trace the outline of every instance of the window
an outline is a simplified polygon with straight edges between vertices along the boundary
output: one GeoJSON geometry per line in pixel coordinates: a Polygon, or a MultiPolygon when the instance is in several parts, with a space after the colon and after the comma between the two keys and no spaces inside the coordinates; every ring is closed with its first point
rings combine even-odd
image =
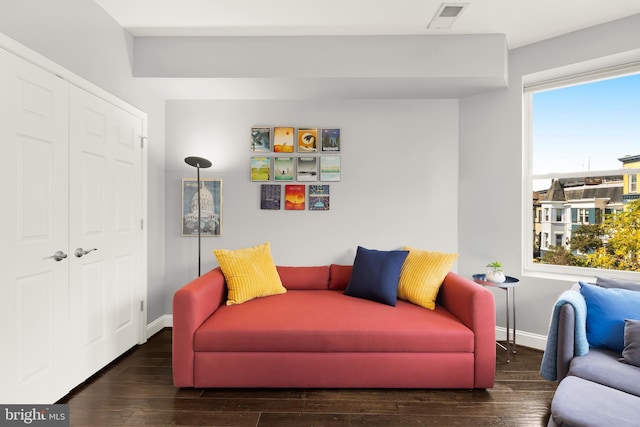
{"type": "Polygon", "coordinates": [[[640,62],[544,81],[535,81],[530,77],[525,78],[524,103],[526,129],[525,170],[525,218],[523,224],[523,237],[529,250],[524,255],[524,270],[564,273],[576,273],[575,268],[600,268],[633,271],[640,271],[640,260],[633,250],[640,242],[623,242],[622,233],[615,232],[636,223],[640,213],[640,197],[637,193],[637,175],[640,169],[640,62]],[[536,224],[533,212],[536,206],[542,205],[542,221],[536,224]]]}
{"type": "Polygon", "coordinates": [[[564,210],[562,209],[556,209],[556,217],[555,221],[557,222],[561,222],[564,221],[564,214],[563,216],[564,210]]]}
{"type": "Polygon", "coordinates": [[[549,246],[549,233],[542,233],[542,247],[544,248],[548,248],[549,246]]]}
{"type": "Polygon", "coordinates": [[[581,208],[576,210],[577,212],[577,219],[576,223],[581,224],[589,224],[589,210],[587,209],[581,208]]]}

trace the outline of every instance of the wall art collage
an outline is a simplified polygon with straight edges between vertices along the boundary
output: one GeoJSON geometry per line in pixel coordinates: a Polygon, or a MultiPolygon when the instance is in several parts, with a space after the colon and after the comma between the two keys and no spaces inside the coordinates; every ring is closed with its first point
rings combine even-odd
{"type": "Polygon", "coordinates": [[[313,184],[307,185],[298,183],[327,182],[336,182],[341,180],[341,146],[340,129],[335,128],[291,127],[252,127],[250,148],[253,153],[250,160],[251,182],[273,182],[273,184],[262,184],[260,193],[261,201],[261,209],[278,210],[282,208],[281,202],[284,195],[284,210],[305,210],[305,205],[310,210],[329,210],[329,200],[330,186],[326,184],[313,184]],[[282,186],[274,183],[284,183],[284,194],[282,186]]]}

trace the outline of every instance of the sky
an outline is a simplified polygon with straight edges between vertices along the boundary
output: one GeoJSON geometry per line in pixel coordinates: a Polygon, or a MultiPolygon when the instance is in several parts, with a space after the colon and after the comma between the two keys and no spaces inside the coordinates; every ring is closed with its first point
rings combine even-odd
{"type": "Polygon", "coordinates": [[[618,159],[627,155],[640,155],[640,73],[623,77],[536,93],[533,96],[533,174],[621,169],[622,164],[618,159]]]}

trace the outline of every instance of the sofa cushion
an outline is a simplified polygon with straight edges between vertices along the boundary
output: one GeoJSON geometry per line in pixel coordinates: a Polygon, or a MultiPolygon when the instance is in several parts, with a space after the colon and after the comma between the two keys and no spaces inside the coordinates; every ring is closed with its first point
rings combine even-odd
{"type": "Polygon", "coordinates": [[[358,246],[356,255],[349,283],[344,293],[349,296],[366,299],[393,306],[396,305],[398,282],[402,266],[409,252],[407,251],[389,251],[371,250],[358,246]]]}
{"type": "Polygon", "coordinates": [[[277,270],[283,285],[287,290],[325,290],[328,288],[329,276],[329,266],[304,266],[300,267],[276,266],[277,270]]]}
{"type": "Polygon", "coordinates": [[[282,284],[272,257],[269,242],[253,247],[235,250],[213,250],[224,275],[228,290],[227,305],[240,304],[257,297],[261,297],[284,293],[286,289],[282,284]]]}
{"type": "Polygon", "coordinates": [[[343,265],[331,264],[330,267],[329,285],[329,289],[336,290],[342,290],[346,289],[350,279],[352,271],[352,265],[343,265]]]}
{"type": "Polygon", "coordinates": [[[596,284],[601,287],[606,288],[617,288],[630,290],[635,291],[640,291],[640,282],[624,280],[611,278],[600,277],[596,276],[596,284]]]}
{"type": "Polygon", "coordinates": [[[240,305],[220,306],[201,326],[194,334],[194,347],[195,351],[236,352],[461,352],[473,353],[474,349],[474,333],[440,305],[432,312],[405,301],[397,301],[397,306],[393,307],[363,299],[347,297],[340,291],[291,291],[285,294],[252,300],[240,305]]]}
{"type": "Polygon", "coordinates": [[[573,358],[570,365],[569,375],[577,376],[585,379],[618,389],[640,397],[640,383],[639,379],[640,372],[637,367],[623,363],[618,362],[620,354],[609,350],[595,349],[592,348],[586,355],[573,358]]]}
{"type": "Polygon", "coordinates": [[[622,353],[622,357],[618,360],[620,361],[640,368],[640,321],[627,319],[625,322],[624,333],[624,348],[622,353]]]}
{"type": "Polygon", "coordinates": [[[637,398],[621,391],[576,377],[570,376],[561,381],[555,393],[551,406],[552,420],[557,426],[591,426],[595,427],[608,426],[624,427],[637,426],[640,418],[640,406],[637,398]]]}
{"type": "Polygon", "coordinates": [[[440,288],[447,274],[459,255],[420,250],[404,246],[406,247],[402,248],[410,251],[404,264],[401,272],[398,290],[398,298],[410,301],[420,306],[433,310],[435,307],[435,302],[440,288]]]}
{"type": "Polygon", "coordinates": [[[604,288],[583,283],[579,283],[581,287],[580,293],[584,296],[587,306],[587,317],[586,322],[587,338],[591,346],[597,348],[607,348],[621,353],[624,347],[624,325],[625,319],[640,319],[640,292],[614,288],[604,288]]]}

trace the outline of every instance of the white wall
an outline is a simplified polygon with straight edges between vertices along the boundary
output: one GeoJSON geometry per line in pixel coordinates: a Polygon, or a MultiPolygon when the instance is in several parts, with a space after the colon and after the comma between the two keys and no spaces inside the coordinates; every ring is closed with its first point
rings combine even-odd
{"type": "Polygon", "coordinates": [[[201,171],[201,177],[223,178],[223,236],[203,238],[202,256],[203,272],[217,266],[212,250],[216,248],[236,249],[270,241],[275,262],[281,265],[326,265],[330,263],[352,264],[357,244],[372,249],[390,250],[406,245],[432,250],[457,252],[458,184],[458,100],[383,101],[168,101],[167,106],[166,163],[167,167],[166,244],[167,297],[165,311],[171,313],[171,296],[176,289],[197,276],[197,239],[180,236],[181,212],[181,178],[195,176],[195,170],[182,161],[186,156],[195,155],[207,158],[213,162],[213,168],[201,171]],[[329,211],[260,211],[259,198],[260,183],[250,182],[250,128],[256,125],[275,125],[341,127],[342,154],[342,180],[331,184],[331,207],[329,211]]]}
{"type": "Polygon", "coordinates": [[[149,142],[148,161],[148,312],[148,320],[152,321],[164,314],[164,177],[164,101],[154,95],[140,82],[131,78],[130,55],[133,42],[132,37],[127,33],[93,1],[79,0],[52,1],[48,0],[0,0],[0,32],[33,50],[147,113],[149,142]]]}
{"type": "MultiPolygon", "coordinates": [[[[234,248],[271,240],[276,261],[282,264],[325,264],[331,262],[351,262],[357,244],[388,250],[406,243],[429,249],[460,252],[458,272],[466,276],[484,270],[484,264],[497,258],[504,262],[510,274],[519,275],[522,258],[521,224],[522,208],[522,134],[521,79],[523,75],[614,55],[631,54],[640,47],[640,19],[638,15],[511,51],[509,62],[509,89],[466,98],[456,101],[342,101],[338,102],[268,101],[170,101],[167,106],[165,166],[165,103],[146,90],[146,82],[131,78],[132,38],[91,0],[0,0],[0,31],[149,114],[149,268],[148,321],[169,313],[173,291],[197,274],[195,239],[180,237],[180,178],[192,176],[194,171],[181,160],[188,155],[201,155],[212,159],[214,167],[202,175],[223,178],[223,237],[205,239],[202,262],[207,269],[216,265],[210,250],[216,247],[234,248]],[[249,182],[248,132],[251,126],[274,124],[338,126],[344,130],[343,182],[331,184],[332,206],[329,212],[271,212],[258,210],[258,184],[249,182]],[[313,235],[312,244],[300,245],[308,235],[313,235]]],[[[556,297],[571,281],[523,277],[518,293],[518,330],[546,336],[550,309],[556,297]]],[[[498,324],[503,324],[502,295],[498,294],[498,324]]]]}
{"type": "MultiPolygon", "coordinates": [[[[502,261],[508,274],[521,275],[523,248],[521,229],[522,208],[522,133],[522,76],[560,67],[568,67],[564,73],[595,66],[594,61],[602,65],[615,62],[626,62],[633,58],[640,59],[640,14],[630,17],[510,51],[509,72],[509,89],[462,99],[460,103],[460,220],[459,224],[460,244],[459,270],[464,275],[485,271],[484,265],[495,259],[502,261]]],[[[524,334],[546,336],[552,307],[559,294],[571,286],[573,280],[521,276],[521,284],[517,290],[518,328],[524,334]]],[[[504,295],[496,292],[498,323],[504,326],[504,295]]]]}

